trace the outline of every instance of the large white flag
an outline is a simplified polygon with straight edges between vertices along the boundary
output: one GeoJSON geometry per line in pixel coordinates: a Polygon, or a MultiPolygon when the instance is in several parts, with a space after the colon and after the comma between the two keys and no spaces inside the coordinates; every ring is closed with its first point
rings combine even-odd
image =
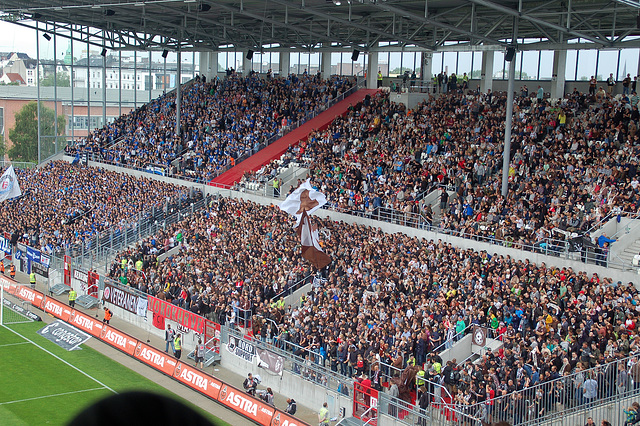
{"type": "Polygon", "coordinates": [[[11,165],[3,174],[0,178],[0,201],[11,199],[22,195],[13,166],[11,165]]]}
{"type": "Polygon", "coordinates": [[[302,218],[302,212],[305,211],[310,215],[327,203],[326,196],[313,188],[310,183],[310,180],[307,180],[284,200],[280,205],[280,209],[296,217],[297,221],[295,227],[299,226],[302,218]]]}
{"type": "Polygon", "coordinates": [[[307,180],[281,203],[279,207],[284,211],[296,217],[297,221],[296,226],[298,235],[301,239],[302,252],[302,256],[313,264],[317,269],[321,269],[328,265],[331,261],[330,256],[323,252],[319,242],[318,229],[313,225],[309,215],[323,206],[327,201],[325,195],[317,191],[311,187],[309,180],[307,180]]]}

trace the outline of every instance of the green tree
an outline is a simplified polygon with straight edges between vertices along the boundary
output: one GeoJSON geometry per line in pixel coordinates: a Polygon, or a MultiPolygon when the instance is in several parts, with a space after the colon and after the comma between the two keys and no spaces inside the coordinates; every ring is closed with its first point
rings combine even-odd
{"type": "Polygon", "coordinates": [[[4,137],[5,136],[0,134],[0,159],[1,159],[5,156],[6,152],[6,145],[4,137]]]}
{"type": "MultiPolygon", "coordinates": [[[[70,87],[70,80],[69,75],[62,73],[57,73],[57,87],[70,87]]],[[[41,79],[40,82],[41,86],[49,87],[53,87],[55,84],[55,74],[50,74],[45,78],[41,79]]]]}
{"type": "MultiPolygon", "coordinates": [[[[9,158],[14,161],[32,162],[37,163],[38,159],[38,144],[37,103],[34,101],[27,104],[15,115],[15,127],[9,130],[9,135],[12,145],[8,152],[9,158]]],[[[41,104],[40,109],[41,160],[55,153],[55,113],[53,109],[48,108],[41,104]]],[[[57,136],[63,135],[66,124],[66,120],[63,114],[58,117],[57,136]]]]}

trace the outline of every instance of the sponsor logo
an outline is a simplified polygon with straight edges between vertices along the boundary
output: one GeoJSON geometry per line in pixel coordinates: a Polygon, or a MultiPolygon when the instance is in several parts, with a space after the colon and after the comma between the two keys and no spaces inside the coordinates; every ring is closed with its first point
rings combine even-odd
{"type": "MultiPolygon", "coordinates": [[[[258,408],[257,404],[241,395],[234,392],[230,391],[228,395],[226,396],[225,401],[230,404],[238,408],[246,413],[253,415],[255,417],[257,417],[258,408]]],[[[271,415],[273,413],[268,413],[271,415]]]]}
{"type": "Polygon", "coordinates": [[[200,375],[189,369],[185,369],[181,371],[181,372],[179,377],[186,382],[190,383],[199,388],[206,391],[208,387],[208,380],[200,375]]]}
{"type": "Polygon", "coordinates": [[[103,334],[104,334],[103,338],[108,341],[112,343],[116,346],[126,349],[127,345],[127,341],[126,337],[107,329],[106,332],[103,329],[103,334]]]}
{"type": "Polygon", "coordinates": [[[48,300],[47,300],[45,304],[45,311],[49,311],[54,315],[59,317],[62,316],[63,312],[63,308],[59,305],[48,300]]]}
{"type": "MultiPolygon", "coordinates": [[[[75,311],[70,321],[86,329],[93,331],[94,321],[85,317],[81,315],[75,315],[75,311]]],[[[104,337],[105,331],[106,333],[106,329],[102,329],[101,337],[104,337]]]]}
{"type": "Polygon", "coordinates": [[[178,363],[175,370],[174,375],[175,377],[179,377],[182,369],[182,364],[178,362],[178,363]]]}
{"type": "Polygon", "coordinates": [[[87,273],[76,269],[76,270],[73,271],[73,278],[78,280],[84,283],[87,283],[88,279],[88,275],[87,273]]]}
{"type": "Polygon", "coordinates": [[[227,385],[223,386],[221,391],[220,392],[220,398],[223,400],[225,400],[227,395],[227,385]]]}
{"type": "Polygon", "coordinates": [[[35,299],[35,293],[23,287],[21,287],[19,293],[19,297],[34,303],[35,299]]]}
{"type": "Polygon", "coordinates": [[[135,349],[134,354],[134,356],[138,357],[140,355],[142,348],[142,343],[139,342],[135,349]]]}
{"type": "Polygon", "coordinates": [[[281,420],[281,415],[282,414],[278,413],[277,414],[274,418],[272,424],[274,426],[298,426],[296,423],[292,422],[287,419],[281,420]]]}
{"type": "MultiPolygon", "coordinates": [[[[145,348],[142,348],[140,353],[136,355],[138,355],[142,358],[160,367],[164,367],[165,361],[165,357],[157,353],[145,348]]],[[[141,347],[140,343],[136,350],[141,347]]]]}

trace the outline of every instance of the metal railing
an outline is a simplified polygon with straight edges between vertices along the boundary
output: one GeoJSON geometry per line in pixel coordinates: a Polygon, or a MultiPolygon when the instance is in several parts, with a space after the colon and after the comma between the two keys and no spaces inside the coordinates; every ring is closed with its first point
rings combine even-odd
{"type": "MultiPolygon", "coordinates": [[[[522,424],[528,422],[546,422],[558,418],[566,418],[573,415],[581,415],[592,410],[598,404],[607,403],[625,395],[640,395],[640,376],[633,380],[639,365],[635,366],[638,361],[637,356],[632,356],[570,374],[546,382],[534,384],[523,389],[507,394],[495,397],[492,401],[493,410],[487,410],[486,402],[469,406],[470,412],[482,413],[481,417],[483,421],[507,421],[513,424],[522,424]]],[[[532,375],[530,368],[523,374],[532,375]]]]}
{"type": "Polygon", "coordinates": [[[242,340],[247,341],[258,348],[268,350],[284,359],[283,371],[287,371],[306,380],[330,390],[340,392],[347,395],[352,385],[352,380],[328,369],[321,363],[314,362],[310,357],[313,352],[309,351],[309,355],[304,357],[297,356],[278,346],[269,344],[258,339],[253,339],[249,340],[240,332],[225,325],[222,325],[222,341],[227,341],[230,335],[242,340]]]}
{"type": "Polygon", "coordinates": [[[94,236],[85,240],[81,243],[68,245],[62,250],[52,253],[58,257],[65,254],[73,258],[76,263],[87,269],[104,266],[105,270],[120,251],[141,240],[155,234],[184,219],[191,216],[196,212],[206,207],[211,197],[205,197],[197,200],[185,199],[177,201],[162,208],[153,208],[139,213],[135,218],[129,218],[129,222],[113,226],[106,231],[96,232],[94,236]]]}

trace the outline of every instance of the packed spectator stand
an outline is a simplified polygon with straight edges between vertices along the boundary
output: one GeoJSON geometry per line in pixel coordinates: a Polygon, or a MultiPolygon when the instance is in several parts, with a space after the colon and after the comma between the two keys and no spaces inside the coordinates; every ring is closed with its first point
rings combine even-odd
{"type": "MultiPolygon", "coordinates": [[[[265,343],[290,350],[297,356],[322,365],[349,378],[370,372],[374,365],[383,366],[387,387],[395,381],[393,367],[400,371],[413,364],[427,368],[429,383],[439,383],[453,368],[458,374],[454,384],[462,393],[455,401],[472,406],[496,395],[529,388],[551,380],[636,354],[640,348],[637,326],[639,293],[632,283],[621,283],[593,274],[486,253],[459,249],[439,241],[429,241],[401,234],[387,234],[368,226],[323,220],[320,228],[329,229],[331,238],[323,240],[324,248],[335,260],[324,273],[324,282],[292,306],[286,306],[276,295],[308,272],[296,251],[297,240],[288,218],[276,206],[263,206],[247,201],[223,198],[212,202],[209,209],[126,252],[114,261],[109,275],[132,286],[226,325],[243,328],[265,343]],[[476,325],[484,327],[505,344],[498,353],[485,355],[476,365],[465,363],[436,367],[437,353],[476,325]],[[179,244],[179,252],[160,263],[156,260],[159,253],[179,244]],[[143,270],[149,279],[146,283],[132,268],[139,258],[144,262],[143,270]]],[[[411,391],[401,398],[412,401],[411,391]]]]}
{"type": "Polygon", "coordinates": [[[638,189],[638,95],[596,100],[575,92],[558,102],[540,101],[523,90],[516,99],[511,159],[509,170],[510,192],[506,199],[500,195],[506,95],[452,92],[429,100],[408,111],[403,104],[389,103],[389,95],[381,94],[353,107],[346,117],[338,117],[326,131],[312,133],[307,140],[291,148],[281,159],[266,166],[259,173],[245,176],[237,188],[265,175],[274,176],[291,162],[309,168],[309,175],[318,189],[327,194],[330,208],[383,221],[391,210],[400,223],[412,226],[437,227],[440,232],[532,250],[556,252],[570,248],[576,251],[592,246],[592,260],[605,265],[611,240],[597,243],[584,234],[609,215],[637,214],[640,204],[638,189]],[[440,203],[434,208],[424,200],[425,194],[441,187],[440,203]]]}
{"type": "Polygon", "coordinates": [[[64,253],[72,247],[80,245],[112,227],[125,226],[140,219],[139,214],[147,214],[154,207],[161,210],[190,197],[190,191],[185,187],[165,183],[151,178],[136,178],[126,174],[60,161],[54,161],[35,169],[17,169],[17,176],[23,195],[16,199],[10,200],[0,215],[0,228],[12,234],[11,243],[22,242],[40,250],[44,253],[64,253]]]}
{"type": "Polygon", "coordinates": [[[263,78],[253,72],[244,78],[234,72],[222,80],[218,78],[209,82],[198,79],[191,84],[184,87],[181,95],[180,112],[181,134],[176,136],[176,92],[168,93],[96,130],[67,149],[68,154],[91,153],[97,160],[121,166],[152,171],[165,175],[206,182],[232,166],[241,156],[257,152],[259,148],[298,121],[322,110],[328,102],[349,90],[356,83],[353,79],[335,76],[325,80],[318,75],[305,74],[263,78]]]}

